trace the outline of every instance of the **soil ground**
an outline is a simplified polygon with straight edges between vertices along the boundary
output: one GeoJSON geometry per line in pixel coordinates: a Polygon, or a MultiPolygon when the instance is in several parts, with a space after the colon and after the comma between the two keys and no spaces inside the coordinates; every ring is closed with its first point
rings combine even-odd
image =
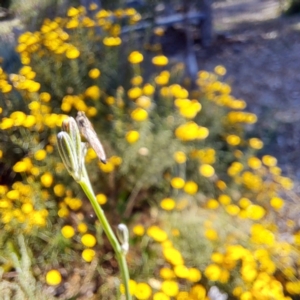
{"type": "Polygon", "coordinates": [[[284,173],[299,180],[300,176],[300,15],[289,17],[281,16],[280,2],[273,0],[228,0],[214,3],[214,21],[215,39],[212,46],[208,49],[199,49],[197,53],[200,69],[211,71],[218,64],[224,65],[228,71],[225,80],[231,84],[234,97],[246,100],[249,110],[257,114],[259,119],[254,130],[258,137],[262,138],[266,145],[266,151],[278,158],[279,164],[282,168],[284,173]]]}

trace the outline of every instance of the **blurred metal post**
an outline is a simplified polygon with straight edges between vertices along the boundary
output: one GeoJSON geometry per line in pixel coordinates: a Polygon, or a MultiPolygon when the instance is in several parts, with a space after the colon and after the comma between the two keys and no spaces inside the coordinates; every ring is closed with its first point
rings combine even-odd
{"type": "Polygon", "coordinates": [[[205,16],[203,21],[201,25],[201,35],[202,43],[203,47],[208,47],[211,45],[213,37],[213,23],[212,4],[212,0],[200,0],[202,1],[197,1],[197,3],[201,12],[203,12],[204,16],[205,16]]]}

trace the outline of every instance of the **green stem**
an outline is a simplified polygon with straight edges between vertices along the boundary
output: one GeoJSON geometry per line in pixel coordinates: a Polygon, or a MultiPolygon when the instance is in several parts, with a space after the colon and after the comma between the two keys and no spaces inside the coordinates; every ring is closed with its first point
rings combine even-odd
{"type": "Polygon", "coordinates": [[[99,220],[107,237],[108,237],[110,243],[115,251],[118,262],[123,280],[124,285],[125,289],[126,300],[131,300],[131,295],[129,291],[129,273],[125,256],[117,239],[113,231],[110,226],[108,221],[101,207],[98,203],[95,195],[91,187],[90,182],[86,173],[85,166],[82,174],[84,174],[83,179],[79,183],[87,197],[88,197],[99,220]]]}

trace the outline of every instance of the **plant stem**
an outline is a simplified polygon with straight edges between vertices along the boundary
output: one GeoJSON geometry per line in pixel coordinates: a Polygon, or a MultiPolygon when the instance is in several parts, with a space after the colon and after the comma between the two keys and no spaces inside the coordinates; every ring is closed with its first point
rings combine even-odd
{"type": "Polygon", "coordinates": [[[83,178],[79,183],[87,197],[88,197],[97,216],[109,241],[113,248],[116,254],[116,258],[117,258],[121,273],[125,290],[126,300],[131,300],[131,295],[129,291],[129,273],[125,256],[117,239],[101,207],[98,203],[95,195],[92,188],[86,172],[85,167],[84,167],[83,174],[84,174],[83,178]]]}

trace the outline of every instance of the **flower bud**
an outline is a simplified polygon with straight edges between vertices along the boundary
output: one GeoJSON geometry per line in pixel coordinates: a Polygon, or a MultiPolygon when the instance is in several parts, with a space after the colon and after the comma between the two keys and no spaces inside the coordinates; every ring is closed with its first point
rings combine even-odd
{"type": "Polygon", "coordinates": [[[117,235],[119,240],[121,244],[121,248],[124,255],[126,255],[128,253],[129,247],[129,242],[128,244],[129,238],[129,234],[127,226],[124,224],[119,224],[117,230],[117,235]]]}

